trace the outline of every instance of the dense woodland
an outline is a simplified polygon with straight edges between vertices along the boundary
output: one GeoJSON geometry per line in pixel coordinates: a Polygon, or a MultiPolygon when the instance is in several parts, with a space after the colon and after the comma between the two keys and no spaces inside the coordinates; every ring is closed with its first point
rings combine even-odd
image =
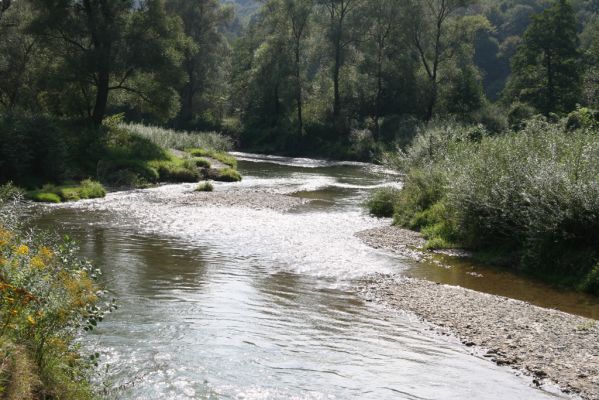
{"type": "Polygon", "coordinates": [[[481,123],[496,133],[528,115],[568,114],[578,105],[593,107],[597,105],[599,36],[598,2],[594,0],[576,1],[530,0],[524,1],[412,0],[287,0],[220,2],[216,0],[76,1],[3,0],[0,24],[0,102],[2,115],[44,115],[54,118],[87,119],[98,126],[105,116],[121,112],[130,120],[196,130],[221,130],[233,135],[241,147],[281,152],[312,153],[348,158],[370,159],[383,149],[408,143],[420,122],[448,118],[469,123],[481,123]]]}

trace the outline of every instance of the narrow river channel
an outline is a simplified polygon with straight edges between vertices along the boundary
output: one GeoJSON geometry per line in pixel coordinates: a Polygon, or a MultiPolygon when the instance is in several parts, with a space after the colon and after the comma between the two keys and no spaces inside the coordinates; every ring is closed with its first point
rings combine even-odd
{"type": "Polygon", "coordinates": [[[371,249],[354,237],[355,232],[390,223],[365,216],[361,205],[371,189],[396,182],[399,178],[371,165],[240,155],[240,170],[245,177],[241,184],[216,184],[216,191],[265,192],[296,195],[313,201],[287,212],[231,206],[219,208],[183,199],[193,196],[194,185],[185,184],[111,194],[105,199],[34,209],[36,224],[72,236],[81,243],[83,255],[91,259],[103,270],[105,285],[121,305],[86,341],[85,345],[100,350],[107,385],[121,388],[114,397],[121,399],[562,399],[552,389],[534,389],[529,380],[473,354],[455,340],[438,336],[412,315],[387,309],[363,300],[354,288],[374,273],[402,272],[423,275],[421,268],[388,253],[371,249]]]}

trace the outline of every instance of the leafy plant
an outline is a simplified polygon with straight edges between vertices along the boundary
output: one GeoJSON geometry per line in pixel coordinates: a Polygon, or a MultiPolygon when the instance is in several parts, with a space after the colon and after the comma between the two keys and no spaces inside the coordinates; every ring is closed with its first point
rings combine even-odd
{"type": "Polygon", "coordinates": [[[384,188],[376,191],[372,194],[366,203],[366,206],[370,214],[379,218],[386,217],[392,217],[394,212],[394,207],[396,202],[399,195],[399,190],[391,188],[384,188]]]}
{"type": "Polygon", "coordinates": [[[195,190],[195,191],[200,192],[211,192],[214,190],[214,186],[209,182],[202,182],[195,190]]]}

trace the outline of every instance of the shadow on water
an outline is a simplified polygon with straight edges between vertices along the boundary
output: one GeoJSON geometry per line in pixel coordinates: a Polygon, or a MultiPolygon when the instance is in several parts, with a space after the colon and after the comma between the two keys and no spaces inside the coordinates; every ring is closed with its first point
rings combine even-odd
{"type": "Polygon", "coordinates": [[[562,289],[516,273],[497,267],[485,266],[468,259],[442,256],[438,258],[443,266],[433,262],[410,263],[410,267],[404,272],[406,276],[423,279],[466,288],[482,292],[522,300],[546,308],[552,308],[578,315],[599,320],[599,297],[582,293],[569,289],[562,289]]]}

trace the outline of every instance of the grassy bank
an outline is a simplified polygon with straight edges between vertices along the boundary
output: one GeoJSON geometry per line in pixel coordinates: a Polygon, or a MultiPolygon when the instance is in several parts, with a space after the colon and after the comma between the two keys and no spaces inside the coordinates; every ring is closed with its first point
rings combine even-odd
{"type": "Polygon", "coordinates": [[[0,183],[12,182],[28,190],[28,198],[36,201],[51,202],[71,201],[105,196],[105,190],[102,185],[113,187],[143,187],[160,183],[197,182],[207,177],[207,172],[211,167],[210,162],[202,157],[211,157],[230,166],[231,170],[223,170],[212,174],[215,180],[236,181],[241,178],[236,171],[236,159],[225,152],[232,144],[230,139],[216,133],[180,132],[135,124],[126,124],[118,117],[108,118],[101,127],[91,126],[87,123],[36,116],[21,116],[0,116],[0,183]],[[189,149],[193,155],[170,149],[189,149]]]}
{"type": "Polygon", "coordinates": [[[422,130],[407,151],[391,157],[390,162],[406,174],[404,190],[393,194],[377,193],[370,202],[374,212],[382,209],[387,216],[391,207],[395,224],[422,232],[429,248],[463,247],[473,250],[475,255],[486,261],[516,269],[556,283],[577,287],[599,295],[599,147],[599,131],[591,124],[572,124],[577,119],[572,117],[558,122],[548,122],[542,119],[529,120],[520,131],[491,135],[480,127],[468,127],[451,124],[433,124],[422,130]]]}
{"type": "Polygon", "coordinates": [[[79,185],[68,185],[58,186],[50,184],[46,184],[40,190],[33,190],[26,193],[27,198],[36,202],[60,203],[61,202],[76,201],[86,199],[102,198],[106,196],[106,191],[102,184],[98,182],[87,179],[82,181],[81,181],[79,185]]]}
{"type": "Polygon", "coordinates": [[[0,394],[3,399],[67,399],[80,400],[96,398],[93,386],[89,383],[97,355],[88,356],[82,353],[75,339],[85,330],[93,329],[103,317],[104,313],[112,309],[114,304],[103,301],[96,280],[98,273],[89,263],[76,257],[77,248],[74,243],[43,232],[22,229],[19,224],[14,201],[20,197],[10,186],[0,187],[0,394]]]}

